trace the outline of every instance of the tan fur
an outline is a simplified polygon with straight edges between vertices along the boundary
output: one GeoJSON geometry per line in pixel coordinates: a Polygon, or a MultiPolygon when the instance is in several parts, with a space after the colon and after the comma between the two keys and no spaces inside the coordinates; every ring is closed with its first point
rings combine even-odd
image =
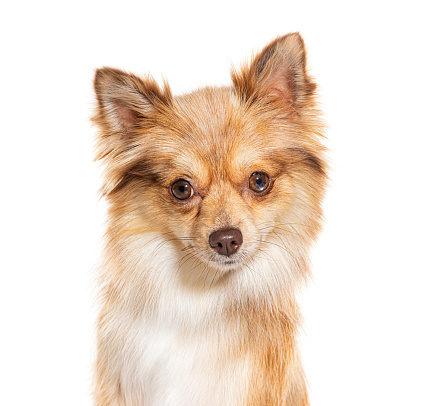
{"type": "Polygon", "coordinates": [[[98,354],[96,366],[94,396],[96,405],[179,405],[183,398],[186,405],[224,404],[305,406],[309,404],[304,375],[297,350],[296,335],[300,319],[295,297],[296,289],[309,275],[308,251],[321,228],[321,203],[324,193],[327,167],[322,144],[323,126],[315,102],[315,85],[306,70],[304,40],[296,33],[275,39],[239,71],[232,72],[232,88],[206,88],[175,98],[166,83],[162,89],[149,77],[141,78],[110,67],[97,70],[94,85],[99,107],[93,120],[99,128],[98,157],[105,165],[104,194],[109,204],[109,219],[104,260],[100,271],[101,309],[98,325],[98,354]],[[213,231],[237,226],[243,233],[243,243],[230,265],[209,246],[209,236],[213,231]],[[273,186],[266,194],[256,194],[249,187],[249,176],[257,172],[266,172],[273,186]],[[184,179],[191,184],[195,194],[185,202],[172,197],[170,186],[178,179],[184,179]]]}

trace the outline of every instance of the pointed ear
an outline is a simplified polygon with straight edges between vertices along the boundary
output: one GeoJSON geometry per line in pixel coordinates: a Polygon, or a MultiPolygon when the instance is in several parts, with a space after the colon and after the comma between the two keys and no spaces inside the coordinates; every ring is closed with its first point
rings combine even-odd
{"type": "Polygon", "coordinates": [[[134,75],[112,68],[103,68],[96,71],[94,82],[94,87],[97,100],[97,107],[92,120],[100,130],[97,139],[97,153],[96,160],[102,161],[105,166],[104,181],[102,193],[108,195],[118,188],[126,178],[126,174],[133,166],[135,161],[146,148],[142,134],[155,125],[156,117],[172,105],[172,97],[167,83],[162,90],[155,81],[149,77],[142,79],[134,75]]]}
{"type": "Polygon", "coordinates": [[[109,135],[113,133],[117,133],[123,135],[130,135],[139,129],[144,127],[147,119],[151,116],[160,105],[168,104],[171,99],[171,93],[166,83],[162,91],[156,82],[150,78],[142,79],[132,74],[124,72],[120,70],[111,68],[103,68],[96,71],[94,82],[94,87],[98,104],[97,114],[94,118],[95,123],[99,125],[103,132],[109,135]]]}
{"type": "Polygon", "coordinates": [[[293,33],[279,37],[266,46],[261,52],[254,57],[250,65],[245,67],[238,73],[233,71],[232,78],[236,92],[241,100],[245,102],[252,103],[259,99],[272,99],[277,102],[283,107],[289,107],[296,110],[300,109],[306,103],[310,101],[316,87],[306,72],[306,53],[303,38],[297,33],[293,33]]]}

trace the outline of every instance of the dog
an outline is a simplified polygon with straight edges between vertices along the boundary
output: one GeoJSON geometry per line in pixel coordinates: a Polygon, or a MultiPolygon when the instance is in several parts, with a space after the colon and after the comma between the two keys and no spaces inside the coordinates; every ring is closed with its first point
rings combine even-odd
{"type": "Polygon", "coordinates": [[[173,96],[168,84],[159,85],[151,76],[140,77],[117,69],[105,67],[96,71],[94,82],[97,105],[93,120],[99,131],[97,142],[97,159],[103,163],[104,179],[102,190],[109,207],[104,257],[99,272],[99,317],[97,327],[97,357],[95,365],[94,396],[96,406],[146,405],[151,406],[267,405],[304,406],[309,404],[306,382],[297,347],[297,331],[301,320],[295,293],[309,277],[309,249],[317,238],[323,222],[322,203],[326,187],[328,168],[324,143],[324,125],[316,101],[316,86],[306,67],[306,51],[302,37],[296,32],[275,39],[239,70],[232,69],[230,87],[208,87],[180,96],[173,96]]]}

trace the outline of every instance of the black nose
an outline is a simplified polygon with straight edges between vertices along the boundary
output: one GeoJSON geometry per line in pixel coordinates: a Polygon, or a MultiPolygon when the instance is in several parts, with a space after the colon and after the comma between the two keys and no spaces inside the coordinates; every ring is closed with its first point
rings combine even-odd
{"type": "Polygon", "coordinates": [[[230,229],[224,229],[218,230],[212,233],[209,238],[209,243],[212,248],[221,255],[228,256],[228,257],[236,253],[243,241],[243,237],[241,231],[235,228],[230,229]]]}

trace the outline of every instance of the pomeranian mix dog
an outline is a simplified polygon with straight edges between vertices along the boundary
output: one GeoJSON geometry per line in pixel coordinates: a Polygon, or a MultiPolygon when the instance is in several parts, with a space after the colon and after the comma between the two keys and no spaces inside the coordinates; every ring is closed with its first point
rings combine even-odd
{"type": "Polygon", "coordinates": [[[327,176],[322,122],[315,101],[315,85],[306,69],[306,51],[300,34],[292,33],[274,40],[239,71],[232,71],[232,86],[219,88],[208,87],[179,97],[173,96],[167,84],[160,86],[150,77],[140,77],[112,68],[97,69],[94,84],[98,106],[93,119],[99,129],[97,158],[104,163],[105,173],[103,192],[109,204],[109,218],[104,259],[100,272],[101,308],[98,322],[94,396],[96,405],[198,406],[273,405],[300,406],[309,404],[306,383],[297,348],[297,330],[301,319],[294,293],[309,275],[308,252],[321,227],[321,206],[327,176]]]}

